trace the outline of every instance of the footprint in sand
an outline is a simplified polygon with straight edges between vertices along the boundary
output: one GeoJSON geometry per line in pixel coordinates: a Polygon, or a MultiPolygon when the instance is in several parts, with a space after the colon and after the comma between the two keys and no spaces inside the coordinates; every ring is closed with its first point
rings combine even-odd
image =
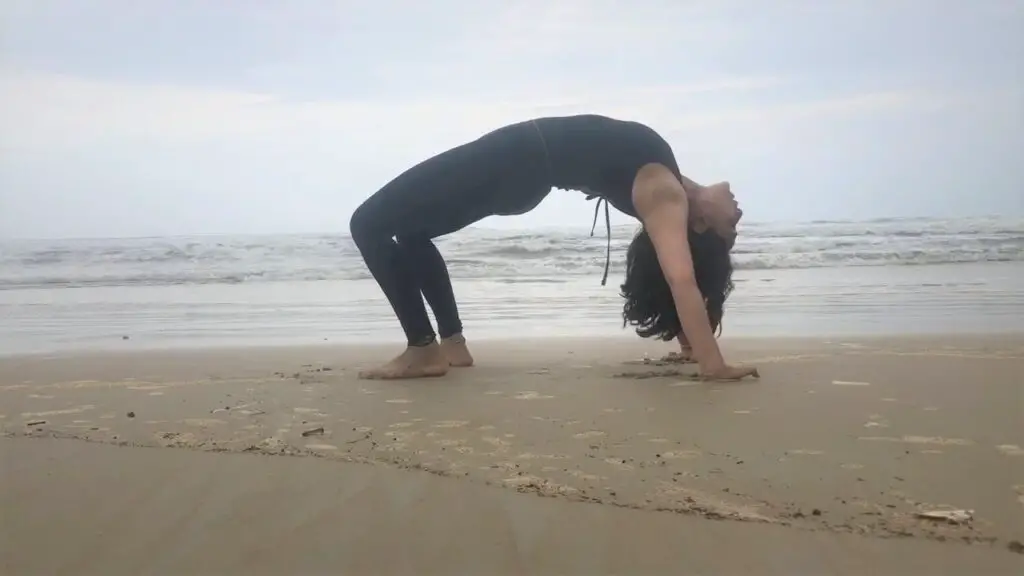
{"type": "Polygon", "coordinates": [[[630,471],[634,469],[634,467],[625,461],[621,459],[615,458],[606,458],[604,462],[620,470],[626,471],[630,471]]]}
{"type": "Polygon", "coordinates": [[[684,450],[680,451],[670,451],[661,453],[660,457],[664,459],[690,459],[697,458],[702,456],[702,452],[694,450],[684,450]]]}
{"type": "Polygon", "coordinates": [[[502,483],[511,487],[534,485],[542,483],[543,479],[535,476],[527,475],[517,476],[507,478],[502,480],[502,483]]]}
{"type": "Polygon", "coordinates": [[[185,432],[158,432],[154,434],[163,446],[190,446],[196,444],[197,438],[193,434],[185,432]]]}
{"type": "Polygon", "coordinates": [[[432,427],[435,428],[441,428],[445,429],[456,428],[464,427],[470,423],[469,421],[453,420],[447,420],[443,421],[439,421],[434,423],[432,427]]]}
{"type": "Polygon", "coordinates": [[[972,441],[964,439],[906,435],[901,437],[884,437],[880,436],[866,437],[859,437],[858,439],[864,441],[888,442],[895,443],[922,444],[927,444],[947,446],[969,446],[974,445],[972,441]]]}
{"type": "Polygon", "coordinates": [[[60,415],[65,415],[81,413],[95,409],[95,405],[82,405],[70,408],[36,412],[25,412],[21,413],[21,418],[36,418],[60,415]]]}
{"type": "Polygon", "coordinates": [[[488,437],[486,436],[481,438],[482,441],[493,446],[500,448],[508,448],[512,444],[498,437],[488,437]]]}
{"type": "Polygon", "coordinates": [[[395,441],[407,441],[417,437],[421,432],[413,430],[411,431],[399,431],[391,431],[386,434],[395,441]]]}
{"type": "Polygon", "coordinates": [[[337,446],[332,445],[328,444],[321,444],[315,443],[313,444],[306,444],[305,448],[312,450],[319,451],[333,451],[338,449],[337,446]]]}
{"type": "Polygon", "coordinates": [[[374,449],[378,451],[391,452],[404,452],[408,450],[407,444],[403,442],[390,442],[392,443],[380,444],[374,449]]]}
{"type": "Polygon", "coordinates": [[[872,428],[876,427],[883,428],[887,428],[889,425],[883,418],[880,414],[872,414],[868,416],[868,420],[863,426],[866,428],[872,428]]]}
{"type": "Polygon", "coordinates": [[[597,482],[602,481],[608,478],[591,474],[575,469],[567,470],[567,474],[581,480],[589,482],[597,482]]]}
{"type": "Polygon", "coordinates": [[[452,447],[464,445],[466,443],[465,440],[453,439],[442,439],[434,441],[436,444],[443,447],[452,447]]]}
{"type": "MultiPolygon", "coordinates": [[[[517,455],[515,458],[521,460],[562,460],[569,459],[570,456],[554,454],[539,454],[526,452],[517,455]]],[[[554,469],[558,471],[558,468],[554,469]]]]}
{"type": "Polygon", "coordinates": [[[214,419],[192,418],[181,420],[180,422],[188,426],[197,427],[205,427],[222,425],[228,423],[223,420],[214,419]]]}
{"type": "Polygon", "coordinates": [[[551,399],[555,396],[547,395],[543,395],[535,391],[526,391],[515,395],[513,398],[519,400],[530,400],[551,399]]]}
{"type": "Polygon", "coordinates": [[[553,483],[548,480],[539,477],[528,475],[507,478],[502,481],[505,486],[516,488],[526,487],[530,487],[537,490],[540,494],[561,495],[570,495],[577,494],[578,490],[570,486],[553,483]]]}

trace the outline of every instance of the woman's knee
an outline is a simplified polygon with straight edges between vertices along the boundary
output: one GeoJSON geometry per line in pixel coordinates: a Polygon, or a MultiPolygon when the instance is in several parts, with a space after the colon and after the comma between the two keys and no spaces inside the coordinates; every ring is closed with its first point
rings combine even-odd
{"type": "Polygon", "coordinates": [[[364,246],[371,242],[378,240],[382,237],[387,238],[387,234],[382,228],[380,220],[373,209],[364,202],[355,210],[350,218],[349,228],[351,237],[357,246],[364,246]]]}

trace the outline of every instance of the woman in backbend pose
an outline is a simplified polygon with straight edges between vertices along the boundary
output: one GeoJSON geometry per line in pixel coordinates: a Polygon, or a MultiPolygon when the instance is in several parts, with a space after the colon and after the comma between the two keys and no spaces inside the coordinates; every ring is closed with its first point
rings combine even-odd
{"type": "Polygon", "coordinates": [[[362,378],[388,379],[442,376],[453,366],[472,366],[446,265],[431,239],[457,231],[491,215],[520,215],[534,209],[554,187],[581,191],[605,204],[605,219],[608,226],[608,204],[640,220],[642,227],[629,246],[624,294],[624,321],[637,326],[638,335],[669,340],[685,334],[703,378],[736,379],[757,374],[754,367],[730,367],[724,360],[713,334],[721,322],[724,301],[732,287],[730,253],[741,212],[727,182],[702,187],[681,175],[669,143],[646,125],[594,115],[538,118],[507,126],[424,161],[395,178],[356,209],[350,223],[352,238],[395,312],[407,338],[407,349],[388,363],[360,374],[362,378]],[[440,343],[429,320],[423,299],[429,304],[437,319],[440,343]]]}

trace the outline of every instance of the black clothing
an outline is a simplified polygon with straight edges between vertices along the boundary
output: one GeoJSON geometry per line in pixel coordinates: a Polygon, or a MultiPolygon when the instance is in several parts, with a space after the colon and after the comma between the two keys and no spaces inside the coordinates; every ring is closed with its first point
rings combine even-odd
{"type": "Polygon", "coordinates": [[[442,339],[463,331],[446,266],[431,239],[462,229],[488,216],[525,214],[540,204],[553,187],[583,191],[598,201],[595,211],[603,200],[624,213],[637,217],[632,201],[632,185],[638,170],[648,163],[661,163],[679,177],[679,171],[670,145],[651,128],[635,122],[627,122],[596,115],[539,118],[507,126],[424,161],[395,178],[356,209],[350,221],[351,236],[396,313],[411,346],[430,343],[436,338],[423,304],[424,297],[436,316],[442,339]]]}

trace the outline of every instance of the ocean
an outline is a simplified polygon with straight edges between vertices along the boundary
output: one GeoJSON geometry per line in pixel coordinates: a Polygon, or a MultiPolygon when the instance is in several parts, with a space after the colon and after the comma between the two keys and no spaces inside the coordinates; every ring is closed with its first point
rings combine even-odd
{"type": "MultiPolygon", "coordinates": [[[[342,234],[208,236],[48,240],[0,240],[0,354],[51,353],[99,349],[384,342],[404,340],[385,300],[365,268],[349,236],[342,234]]],[[[726,306],[724,336],[796,336],[987,332],[1024,332],[1024,218],[884,219],[857,222],[743,223],[734,252],[736,289],[726,306]]],[[[622,326],[618,285],[622,280],[625,250],[636,227],[619,226],[612,229],[612,268],[607,287],[599,285],[606,253],[603,229],[591,237],[588,229],[546,229],[505,231],[471,228],[437,241],[447,260],[469,339],[632,334],[622,326]]]]}

